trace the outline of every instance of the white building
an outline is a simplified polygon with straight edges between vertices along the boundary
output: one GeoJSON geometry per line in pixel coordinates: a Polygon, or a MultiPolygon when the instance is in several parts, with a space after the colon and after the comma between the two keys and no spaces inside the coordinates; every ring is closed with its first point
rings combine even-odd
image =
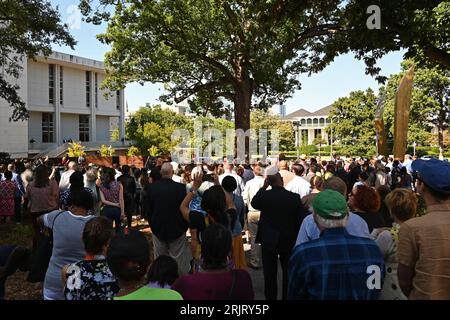
{"type": "MultiPolygon", "coordinates": [[[[95,147],[105,143],[110,144],[111,133],[118,125],[120,141],[125,136],[124,113],[124,90],[114,92],[106,99],[100,86],[106,75],[103,62],[58,52],[54,52],[47,58],[37,56],[36,61],[24,59],[23,64],[23,71],[19,79],[14,79],[9,81],[20,86],[19,93],[31,115],[27,121],[9,122],[12,110],[5,100],[0,99],[0,151],[7,152],[13,157],[23,157],[50,152],[56,149],[58,154],[65,152],[67,140],[79,141],[88,147],[95,147]]],[[[121,145],[123,141],[119,142],[113,145],[121,145]]],[[[57,156],[54,151],[52,156],[57,156]]]]}
{"type": "Polygon", "coordinates": [[[298,130],[299,138],[299,145],[309,145],[313,144],[313,140],[320,135],[322,139],[326,140],[328,145],[330,140],[326,131],[327,126],[329,125],[331,121],[328,117],[328,114],[332,107],[331,105],[320,109],[314,112],[310,112],[304,109],[300,109],[287,115],[284,119],[294,122],[294,127],[298,130]]]}

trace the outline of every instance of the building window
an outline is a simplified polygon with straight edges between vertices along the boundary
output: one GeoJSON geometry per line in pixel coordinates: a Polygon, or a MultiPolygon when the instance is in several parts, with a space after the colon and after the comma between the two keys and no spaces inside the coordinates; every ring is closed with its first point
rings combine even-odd
{"type": "Polygon", "coordinates": [[[98,108],[98,75],[99,74],[95,73],[95,93],[94,91],[95,97],[95,107],[98,108]]]}
{"type": "Polygon", "coordinates": [[[116,106],[117,110],[120,110],[121,100],[120,94],[120,90],[117,90],[116,93],[116,106]]]}
{"type": "Polygon", "coordinates": [[[86,71],[86,107],[90,108],[91,106],[91,73],[90,71],[86,71]]]}
{"type": "Polygon", "coordinates": [[[85,142],[89,141],[89,116],[87,115],[79,115],[79,140],[83,142],[85,142]]]}
{"type": "Polygon", "coordinates": [[[320,129],[314,129],[314,138],[318,138],[319,137],[323,138],[322,134],[322,130],[320,129]]]}
{"type": "Polygon", "coordinates": [[[54,100],[55,90],[54,91],[55,85],[55,65],[51,64],[49,64],[49,104],[54,104],[54,100]]]}
{"type": "Polygon", "coordinates": [[[59,68],[59,95],[60,105],[63,105],[63,68],[61,65],[59,68]]]}
{"type": "Polygon", "coordinates": [[[42,142],[45,143],[50,143],[54,142],[54,128],[53,113],[42,113],[42,142]]]}

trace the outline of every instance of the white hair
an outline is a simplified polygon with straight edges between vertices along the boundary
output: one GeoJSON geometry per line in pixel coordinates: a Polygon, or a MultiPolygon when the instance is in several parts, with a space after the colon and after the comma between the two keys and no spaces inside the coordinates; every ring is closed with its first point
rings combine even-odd
{"type": "Polygon", "coordinates": [[[319,224],[322,228],[329,229],[333,228],[346,227],[348,220],[349,215],[347,215],[342,219],[326,219],[322,217],[315,213],[314,212],[314,217],[317,224],[319,224]]]}
{"type": "Polygon", "coordinates": [[[192,181],[194,179],[196,174],[202,174],[203,172],[202,168],[201,166],[197,166],[193,168],[191,172],[191,177],[192,181]]]}

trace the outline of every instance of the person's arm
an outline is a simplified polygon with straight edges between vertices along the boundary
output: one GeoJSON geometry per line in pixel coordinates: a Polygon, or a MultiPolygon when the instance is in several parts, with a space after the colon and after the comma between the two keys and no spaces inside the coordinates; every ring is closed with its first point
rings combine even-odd
{"type": "Polygon", "coordinates": [[[269,186],[269,182],[267,178],[266,178],[264,182],[264,184],[262,188],[256,193],[251,202],[251,206],[256,209],[261,210],[263,205],[264,194],[266,190],[269,186]]]}
{"type": "Polygon", "coordinates": [[[179,208],[185,221],[190,222],[189,216],[190,208],[189,210],[189,205],[192,200],[197,193],[197,191],[201,185],[202,183],[202,175],[201,173],[197,173],[196,175],[195,173],[194,179],[192,185],[192,191],[187,193],[182,202],[179,208]]]}
{"type": "Polygon", "coordinates": [[[413,287],[412,284],[414,276],[414,268],[409,267],[400,263],[398,265],[398,271],[397,271],[400,288],[405,296],[408,297],[413,287]]]}
{"type": "Polygon", "coordinates": [[[413,282],[415,265],[418,259],[418,250],[414,232],[410,226],[405,223],[403,223],[399,231],[399,237],[397,250],[398,264],[398,269],[397,273],[400,287],[403,293],[408,297],[413,287],[413,282]]]}
{"type": "Polygon", "coordinates": [[[70,264],[66,264],[66,266],[65,264],[61,271],[61,275],[62,287],[65,288],[67,280],[67,272],[69,265],[70,264]]]}
{"type": "Polygon", "coordinates": [[[199,244],[198,235],[197,229],[190,229],[191,239],[191,247],[192,257],[196,259],[198,259],[200,258],[196,256],[197,252],[197,248],[199,244]]]}
{"type": "Polygon", "coordinates": [[[119,207],[121,206],[117,203],[114,203],[106,200],[106,199],[102,191],[101,190],[100,188],[99,190],[101,203],[105,205],[119,207]]]}
{"type": "Polygon", "coordinates": [[[295,245],[296,246],[298,245],[309,241],[312,240],[308,235],[308,227],[311,223],[312,214],[311,217],[308,216],[304,219],[303,220],[298,233],[295,245]]]}
{"type": "Polygon", "coordinates": [[[242,197],[243,195],[244,204],[248,206],[250,205],[250,200],[249,193],[250,185],[247,181],[247,185],[246,183],[244,190],[242,197]]]}
{"type": "Polygon", "coordinates": [[[124,208],[124,192],[123,185],[121,184],[119,184],[119,206],[121,210],[121,217],[122,219],[126,217],[125,215],[124,208]]]}
{"type": "Polygon", "coordinates": [[[53,180],[55,178],[56,174],[56,167],[54,167],[53,166],[52,171],[49,177],[49,180],[53,180]]]}

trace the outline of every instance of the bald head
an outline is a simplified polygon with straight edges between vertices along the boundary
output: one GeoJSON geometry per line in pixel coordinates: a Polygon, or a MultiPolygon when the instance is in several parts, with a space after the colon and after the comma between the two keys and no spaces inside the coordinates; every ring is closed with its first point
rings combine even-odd
{"type": "Polygon", "coordinates": [[[162,178],[167,178],[171,179],[173,175],[173,168],[171,164],[167,162],[162,164],[160,172],[162,178]]]}
{"type": "Polygon", "coordinates": [[[333,176],[324,181],[324,189],[330,189],[341,193],[345,198],[347,194],[347,186],[345,182],[340,178],[335,176],[333,176]]]}
{"type": "Polygon", "coordinates": [[[68,169],[71,170],[75,170],[77,169],[77,165],[76,162],[72,161],[71,160],[68,164],[68,169]]]}

